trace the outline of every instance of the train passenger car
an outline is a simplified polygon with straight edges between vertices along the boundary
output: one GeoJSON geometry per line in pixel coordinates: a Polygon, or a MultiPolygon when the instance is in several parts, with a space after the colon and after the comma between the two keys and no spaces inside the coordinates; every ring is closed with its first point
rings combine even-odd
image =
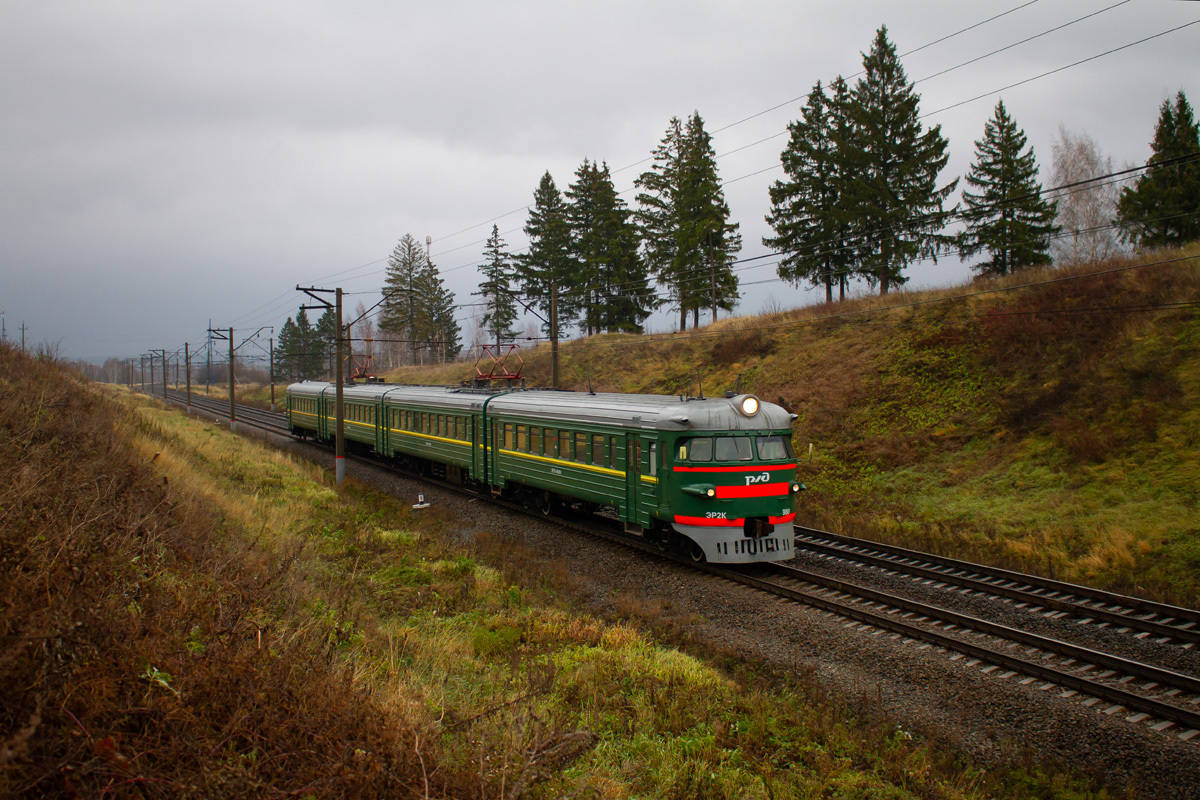
{"type": "MultiPolygon", "coordinates": [[[[792,556],[795,493],[803,487],[794,482],[795,459],[791,447],[791,414],[750,395],[705,399],[644,395],[576,393],[539,390],[499,390],[369,384],[344,387],[345,433],[349,448],[386,457],[412,469],[527,503],[548,513],[565,506],[586,510],[610,509],[631,533],[690,553],[694,558],[724,563],[787,559],[792,556]]],[[[287,409],[294,434],[332,440],[335,386],[308,382],[288,387],[287,409]]]]}

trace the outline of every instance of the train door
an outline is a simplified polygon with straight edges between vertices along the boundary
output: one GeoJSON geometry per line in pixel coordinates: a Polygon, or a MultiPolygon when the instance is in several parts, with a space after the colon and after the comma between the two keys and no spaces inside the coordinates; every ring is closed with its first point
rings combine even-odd
{"type": "Polygon", "coordinates": [[[626,434],[625,451],[626,459],[625,480],[626,508],[625,519],[627,531],[631,526],[636,525],[639,531],[648,524],[648,520],[644,520],[644,515],[641,510],[641,485],[642,465],[641,442],[638,434],[626,434]]]}
{"type": "Polygon", "coordinates": [[[639,454],[638,499],[639,523],[648,528],[660,508],[659,459],[659,442],[651,435],[641,434],[639,438],[639,454]]]}
{"type": "Polygon", "coordinates": [[[479,417],[472,413],[468,416],[469,432],[469,439],[471,443],[471,474],[477,480],[485,482],[486,478],[484,474],[485,454],[482,438],[483,429],[479,417]]]}
{"type": "Polygon", "coordinates": [[[323,388],[320,393],[318,400],[318,437],[324,439],[331,438],[331,424],[335,424],[333,418],[335,410],[336,398],[330,399],[326,396],[327,389],[323,388]]]}

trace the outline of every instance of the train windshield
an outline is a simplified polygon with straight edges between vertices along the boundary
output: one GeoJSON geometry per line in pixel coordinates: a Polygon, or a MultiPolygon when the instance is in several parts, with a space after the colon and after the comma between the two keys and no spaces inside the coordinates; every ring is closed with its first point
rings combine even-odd
{"type": "Polygon", "coordinates": [[[750,461],[753,457],[750,437],[721,437],[716,439],[715,456],[717,461],[750,461]]]}
{"type": "MultiPolygon", "coordinates": [[[[755,448],[749,436],[725,437],[699,437],[681,440],[678,449],[678,460],[693,462],[726,462],[749,461],[754,459],[755,448]]],[[[778,435],[754,437],[759,460],[780,460],[794,457],[790,441],[785,437],[778,435]]]]}
{"type": "Polygon", "coordinates": [[[788,458],[792,458],[794,455],[790,440],[782,436],[757,436],[757,443],[758,455],[761,460],[776,460],[788,458]]]}

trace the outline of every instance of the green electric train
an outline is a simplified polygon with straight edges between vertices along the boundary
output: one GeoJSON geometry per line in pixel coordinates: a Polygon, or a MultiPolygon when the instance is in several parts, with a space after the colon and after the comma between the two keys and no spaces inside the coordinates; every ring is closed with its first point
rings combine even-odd
{"type": "MultiPolygon", "coordinates": [[[[795,482],[796,461],[791,443],[793,415],[750,394],[712,398],[569,392],[535,389],[492,389],[370,384],[343,386],[344,435],[348,450],[384,459],[409,470],[534,506],[549,514],[564,507],[615,514],[627,532],[717,564],[785,560],[793,556],[795,500],[803,486],[795,482]]],[[[285,397],[292,434],[332,442],[335,432],[336,385],[320,381],[291,384],[285,397]]]]}

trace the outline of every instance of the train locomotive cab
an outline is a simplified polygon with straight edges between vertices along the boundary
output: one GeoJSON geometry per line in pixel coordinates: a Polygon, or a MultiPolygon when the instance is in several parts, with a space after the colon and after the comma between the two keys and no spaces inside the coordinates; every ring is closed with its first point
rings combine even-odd
{"type": "Polygon", "coordinates": [[[795,495],[804,487],[795,482],[796,461],[791,443],[791,415],[776,405],[761,402],[751,394],[736,397],[707,400],[688,408],[686,416],[676,414],[672,421],[687,428],[670,438],[670,452],[672,528],[687,539],[692,557],[715,563],[743,563],[791,559],[794,542],[795,495]]]}

